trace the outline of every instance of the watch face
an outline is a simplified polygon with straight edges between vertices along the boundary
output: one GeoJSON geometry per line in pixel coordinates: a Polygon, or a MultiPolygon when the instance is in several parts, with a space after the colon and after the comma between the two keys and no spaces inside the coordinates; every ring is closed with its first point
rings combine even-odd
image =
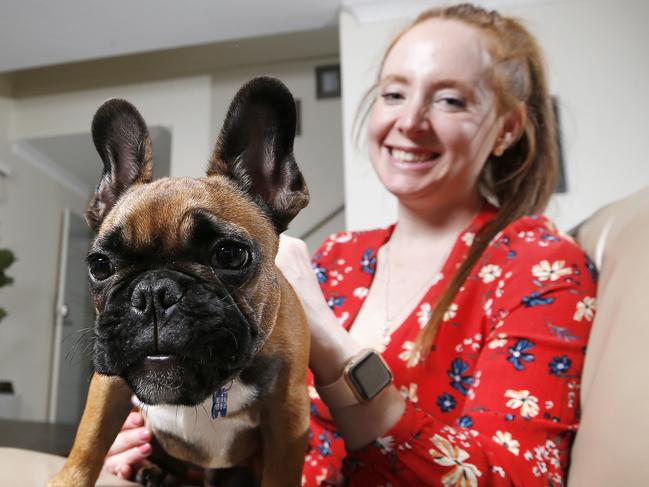
{"type": "Polygon", "coordinates": [[[377,353],[370,353],[352,368],[349,374],[350,379],[364,400],[370,400],[391,383],[392,377],[391,373],[377,353]]]}

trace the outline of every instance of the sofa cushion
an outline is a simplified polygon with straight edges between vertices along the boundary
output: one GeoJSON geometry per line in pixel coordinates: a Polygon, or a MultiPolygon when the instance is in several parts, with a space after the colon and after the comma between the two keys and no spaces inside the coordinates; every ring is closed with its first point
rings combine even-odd
{"type": "MultiPolygon", "coordinates": [[[[45,453],[14,448],[0,448],[0,486],[41,487],[63,466],[65,458],[45,453]]],[[[139,485],[102,472],[95,487],[135,487],[139,485]]]]}

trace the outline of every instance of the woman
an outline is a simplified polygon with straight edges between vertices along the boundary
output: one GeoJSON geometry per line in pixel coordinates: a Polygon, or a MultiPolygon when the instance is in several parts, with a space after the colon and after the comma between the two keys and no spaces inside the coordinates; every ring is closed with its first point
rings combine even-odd
{"type": "MultiPolygon", "coordinates": [[[[395,39],[386,52],[375,89],[367,96],[371,104],[368,122],[369,156],[382,183],[398,200],[398,222],[385,230],[332,235],[315,254],[312,267],[304,243],[284,237],[277,263],[299,293],[311,326],[312,434],[304,470],[305,485],[527,485],[562,484],[565,478],[570,442],[577,426],[580,373],[594,309],[595,284],[591,265],[581,250],[537,213],[544,208],[554,187],[556,168],[554,122],[538,47],[527,31],[517,22],[469,4],[426,11],[395,39]],[[379,351],[391,371],[391,378],[367,347],[379,351]],[[372,362],[372,371],[358,364],[372,362]]],[[[126,427],[106,460],[107,469],[128,474],[132,464],[151,451],[147,441],[135,439],[144,429],[126,427]]]]}

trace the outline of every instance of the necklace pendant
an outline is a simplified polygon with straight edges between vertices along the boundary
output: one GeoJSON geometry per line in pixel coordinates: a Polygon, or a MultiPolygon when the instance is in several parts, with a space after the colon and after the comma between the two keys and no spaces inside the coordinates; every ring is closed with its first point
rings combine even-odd
{"type": "Polygon", "coordinates": [[[384,322],[382,329],[382,336],[384,339],[388,337],[390,333],[391,323],[386,321],[387,322],[384,322]]]}

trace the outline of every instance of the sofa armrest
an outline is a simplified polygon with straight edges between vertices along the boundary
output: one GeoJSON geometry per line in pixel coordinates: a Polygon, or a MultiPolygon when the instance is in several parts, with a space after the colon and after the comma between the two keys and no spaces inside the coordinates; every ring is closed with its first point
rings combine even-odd
{"type": "Polygon", "coordinates": [[[649,297],[649,187],[601,210],[577,228],[577,239],[597,265],[599,272],[596,315],[586,355],[581,390],[582,418],[572,451],[568,485],[574,486],[645,485],[649,476],[649,462],[647,458],[647,439],[649,435],[649,381],[645,378],[649,367],[649,320],[646,315],[649,297]]]}

